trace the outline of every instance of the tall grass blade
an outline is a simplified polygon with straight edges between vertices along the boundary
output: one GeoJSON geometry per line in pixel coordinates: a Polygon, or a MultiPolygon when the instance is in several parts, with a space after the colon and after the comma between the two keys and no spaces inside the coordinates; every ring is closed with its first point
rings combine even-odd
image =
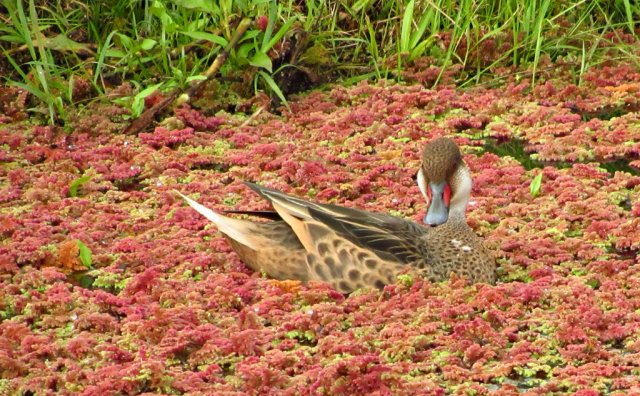
{"type": "Polygon", "coordinates": [[[105,58],[111,45],[112,40],[114,36],[119,31],[115,30],[110,32],[104,42],[100,45],[96,62],[93,79],[93,83],[97,85],[98,80],[102,75],[102,70],[105,65],[105,58]]]}
{"type": "MultiPolygon", "coordinates": [[[[635,35],[635,25],[636,21],[634,19],[632,8],[629,0],[623,0],[624,10],[625,8],[626,21],[630,33],[634,35],[635,35]]],[[[638,6],[637,4],[636,2],[636,6],[638,6]]]]}
{"type": "Polygon", "coordinates": [[[535,46],[534,59],[532,69],[532,85],[535,85],[536,74],[540,59],[541,55],[541,51],[542,45],[544,39],[543,34],[543,25],[547,18],[547,12],[550,4],[550,0],[543,0],[540,9],[537,13],[537,15],[533,35],[535,39],[535,46]]]}
{"type": "Polygon", "coordinates": [[[413,20],[413,15],[415,3],[414,0],[410,0],[407,5],[404,12],[401,29],[400,42],[400,51],[404,53],[409,51],[410,47],[409,48],[411,37],[411,31],[413,20]]]}
{"type": "Polygon", "coordinates": [[[367,31],[369,35],[369,39],[368,43],[369,53],[373,61],[373,66],[375,70],[376,78],[381,78],[381,76],[378,64],[379,54],[378,46],[376,37],[376,33],[370,20],[369,15],[365,16],[365,20],[367,28],[367,31]]]}

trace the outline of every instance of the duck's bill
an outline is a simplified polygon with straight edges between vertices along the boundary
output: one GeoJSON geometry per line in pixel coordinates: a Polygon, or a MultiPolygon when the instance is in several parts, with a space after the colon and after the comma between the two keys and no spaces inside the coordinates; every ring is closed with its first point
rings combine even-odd
{"type": "Polygon", "coordinates": [[[448,219],[449,209],[447,204],[444,200],[443,197],[446,186],[446,182],[442,182],[440,183],[429,183],[429,187],[431,190],[431,198],[427,213],[424,218],[424,223],[433,226],[445,223],[448,219]]]}

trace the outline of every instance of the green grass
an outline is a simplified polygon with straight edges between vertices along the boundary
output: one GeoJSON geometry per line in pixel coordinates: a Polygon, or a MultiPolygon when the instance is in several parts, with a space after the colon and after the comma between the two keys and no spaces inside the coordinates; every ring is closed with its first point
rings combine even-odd
{"type": "Polygon", "coordinates": [[[559,2],[548,0],[350,0],[310,0],[302,2],[290,0],[196,1],[179,0],[134,2],[127,0],[74,2],[74,7],[66,7],[63,2],[0,0],[0,49],[14,71],[7,81],[29,91],[40,104],[33,110],[46,113],[51,121],[64,121],[66,106],[74,103],[72,82],[80,77],[91,82],[96,92],[103,92],[115,81],[131,81],[140,91],[157,84],[163,90],[187,85],[205,71],[231,38],[239,21],[247,17],[257,22],[266,16],[268,23],[248,30],[221,70],[219,77],[245,80],[257,90],[265,90],[287,102],[278,85],[277,74],[284,67],[300,67],[352,81],[367,78],[401,78],[402,72],[422,56],[431,56],[443,72],[453,64],[463,65],[466,78],[461,84],[477,84],[498,66],[515,66],[529,69],[535,84],[543,59],[573,59],[578,83],[586,69],[612,57],[638,60],[637,47],[625,43],[623,35],[635,35],[639,28],[640,5],[630,0],[570,0],[559,2]],[[304,42],[298,39],[304,31],[304,42]]]}
{"type": "Polygon", "coordinates": [[[51,121],[55,120],[55,115],[64,115],[64,107],[59,92],[59,87],[60,78],[63,73],[55,61],[51,47],[51,40],[42,33],[44,27],[40,24],[47,21],[38,17],[34,2],[30,1],[28,5],[28,11],[24,9],[22,1],[2,1],[7,13],[5,19],[8,23],[0,24],[0,32],[5,33],[0,38],[4,41],[24,47],[30,60],[26,62],[24,68],[19,65],[8,50],[4,49],[3,52],[9,62],[18,73],[20,80],[11,82],[11,84],[19,87],[29,92],[43,103],[51,121]]]}

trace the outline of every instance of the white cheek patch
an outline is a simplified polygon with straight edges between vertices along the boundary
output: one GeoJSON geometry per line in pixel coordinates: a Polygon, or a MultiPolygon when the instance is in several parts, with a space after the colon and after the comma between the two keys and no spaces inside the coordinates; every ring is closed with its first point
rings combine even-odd
{"type": "Polygon", "coordinates": [[[417,182],[420,190],[423,195],[427,201],[428,202],[430,201],[429,200],[427,192],[427,186],[426,181],[422,167],[420,167],[420,168],[417,175],[417,182]]]}
{"type": "Polygon", "coordinates": [[[472,186],[472,180],[468,168],[465,166],[459,166],[456,171],[453,178],[452,193],[450,204],[450,210],[456,212],[464,214],[470,197],[472,186]]]}

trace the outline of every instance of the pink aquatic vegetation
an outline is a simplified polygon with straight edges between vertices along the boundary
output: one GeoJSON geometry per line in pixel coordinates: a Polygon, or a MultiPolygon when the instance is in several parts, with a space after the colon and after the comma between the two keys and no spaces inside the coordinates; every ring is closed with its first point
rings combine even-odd
{"type": "MultiPolygon", "coordinates": [[[[528,151],[535,153],[534,157],[544,161],[578,161],[585,162],[592,161],[607,162],[621,159],[634,164],[640,157],[640,133],[636,125],[638,121],[637,111],[640,107],[640,84],[637,71],[625,65],[590,70],[585,76],[585,83],[579,87],[559,79],[551,80],[537,86],[534,90],[534,96],[537,101],[528,103],[518,112],[513,112],[489,124],[490,135],[500,138],[518,137],[524,141],[528,151]]],[[[509,106],[505,101],[510,99],[506,97],[493,103],[492,107],[509,106]]]]}
{"type": "Polygon", "coordinates": [[[201,113],[185,105],[175,110],[175,115],[187,125],[197,130],[206,130],[211,131],[215,130],[223,123],[223,119],[216,117],[211,117],[205,116],[201,113]]]}
{"type": "Polygon", "coordinates": [[[110,127],[83,122],[72,134],[58,133],[53,127],[0,126],[0,157],[5,164],[0,171],[0,393],[110,394],[171,393],[212,394],[407,395],[551,393],[608,394],[640,392],[636,379],[640,356],[640,260],[640,177],[626,172],[608,172],[599,165],[612,160],[637,161],[639,143],[636,116],[638,73],[623,64],[590,72],[578,88],[559,74],[549,74],[532,90],[528,81],[506,81],[503,88],[466,90],[367,83],[308,94],[291,101],[291,112],[280,118],[266,113],[249,125],[237,125],[188,107],[175,110],[184,129],[161,128],[134,137],[102,132],[110,127]],[[323,284],[270,280],[248,270],[208,221],[181,203],[171,192],[175,187],[215,209],[267,209],[269,205],[242,185],[241,180],[255,181],[306,198],[421,220],[425,204],[413,179],[425,141],[444,135],[453,136],[462,147],[475,181],[467,220],[495,254],[499,267],[500,284],[468,286],[461,278],[433,285],[418,279],[404,279],[380,291],[362,290],[345,297],[323,284]],[[527,170],[516,159],[483,151],[486,137],[504,140],[519,139],[529,153],[546,162],[541,169],[527,170]],[[71,270],[63,264],[71,262],[79,239],[91,250],[93,269],[88,272],[71,270]],[[532,197],[530,183],[541,172],[542,182],[538,195],[532,197]],[[70,185],[84,175],[90,176],[71,197],[70,185]],[[558,168],[553,161],[570,162],[558,168]]]}
{"type": "Polygon", "coordinates": [[[139,137],[142,143],[145,143],[157,149],[164,146],[171,146],[185,142],[192,137],[194,132],[192,128],[186,128],[182,130],[169,130],[158,126],[153,133],[140,133],[139,137]]]}

